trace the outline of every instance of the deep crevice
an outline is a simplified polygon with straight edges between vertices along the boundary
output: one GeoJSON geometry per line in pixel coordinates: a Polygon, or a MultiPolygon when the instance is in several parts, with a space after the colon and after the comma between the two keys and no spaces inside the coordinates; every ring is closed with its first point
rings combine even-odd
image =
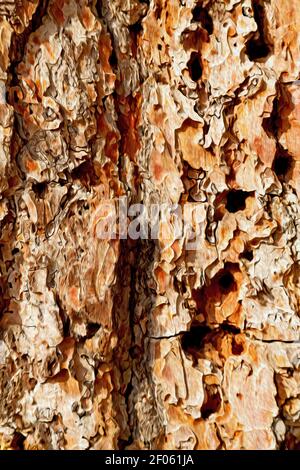
{"type": "Polygon", "coordinates": [[[272,167],[273,170],[279,179],[280,180],[285,180],[285,178],[292,169],[294,163],[293,159],[285,149],[278,143],[277,144],[277,148],[275,156],[272,167]]]}
{"type": "Polygon", "coordinates": [[[183,351],[186,352],[198,351],[203,347],[203,342],[207,335],[211,333],[212,330],[206,325],[192,324],[189,331],[184,333],[181,338],[181,343],[183,351]]]}
{"type": "Polygon", "coordinates": [[[98,162],[94,162],[90,160],[86,160],[77,167],[73,169],[71,173],[71,177],[75,180],[76,179],[80,181],[82,185],[87,187],[96,185],[100,183],[100,166],[98,162]]]}
{"type": "Polygon", "coordinates": [[[278,131],[280,126],[279,105],[280,95],[281,95],[280,91],[277,85],[277,93],[273,101],[273,106],[272,111],[269,117],[263,119],[262,126],[265,131],[268,135],[269,137],[273,137],[278,138],[278,131]]]}
{"type": "Polygon", "coordinates": [[[92,338],[98,331],[101,327],[101,325],[97,323],[96,323],[91,322],[87,324],[86,329],[87,330],[86,337],[88,339],[92,338]]]}
{"type": "Polygon", "coordinates": [[[95,6],[96,10],[98,14],[99,18],[102,18],[102,0],[97,0],[95,6]]]}
{"type": "Polygon", "coordinates": [[[189,71],[191,79],[196,82],[201,78],[202,74],[202,68],[199,53],[195,52],[192,52],[191,56],[187,64],[189,71]]]}
{"type": "Polygon", "coordinates": [[[219,327],[217,331],[221,330],[222,331],[233,334],[233,335],[240,334],[241,332],[240,328],[237,327],[233,325],[226,322],[223,322],[219,327]]]}
{"type": "Polygon", "coordinates": [[[216,385],[206,385],[205,388],[204,395],[204,399],[203,403],[201,407],[201,416],[204,420],[208,418],[211,414],[218,412],[221,406],[222,400],[218,389],[216,385]]]}
{"type": "Polygon", "coordinates": [[[118,66],[118,61],[116,53],[114,49],[113,48],[110,56],[109,61],[109,62],[113,70],[118,66]]]}
{"type": "Polygon", "coordinates": [[[33,191],[39,199],[42,199],[44,196],[47,189],[47,183],[45,182],[40,182],[38,183],[33,183],[32,185],[32,189],[33,191]]]}
{"type": "Polygon", "coordinates": [[[26,438],[23,434],[19,432],[15,432],[11,443],[11,446],[13,450],[24,450],[24,442],[26,438]]]}
{"type": "Polygon", "coordinates": [[[257,24],[257,31],[251,39],[247,42],[246,47],[246,52],[250,60],[254,62],[257,61],[264,60],[268,57],[272,50],[272,46],[268,43],[266,31],[266,17],[264,4],[259,0],[255,0],[253,3],[254,18],[257,24]]]}
{"type": "Polygon", "coordinates": [[[228,292],[229,291],[233,288],[235,281],[233,276],[231,272],[229,271],[225,271],[219,278],[218,280],[220,288],[224,291],[228,292]]]}
{"type": "Polygon", "coordinates": [[[242,190],[230,190],[227,194],[226,209],[231,213],[235,213],[239,211],[244,210],[246,207],[246,199],[253,193],[246,192],[242,190]]]}
{"type": "Polygon", "coordinates": [[[192,11],[192,21],[195,22],[200,22],[202,27],[207,31],[210,36],[213,32],[213,22],[212,18],[206,9],[199,4],[195,6],[195,7],[192,11]]]}
{"type": "Polygon", "coordinates": [[[62,302],[58,294],[56,294],[55,299],[55,301],[58,307],[58,311],[59,315],[63,328],[63,337],[65,338],[70,336],[71,324],[70,318],[69,317],[65,311],[62,305],[62,302]]]}
{"type": "Polygon", "coordinates": [[[137,21],[137,22],[129,26],[128,28],[130,32],[131,33],[132,33],[135,38],[143,29],[143,25],[142,27],[141,21],[137,21]]]}
{"type": "Polygon", "coordinates": [[[249,261],[252,261],[253,259],[253,250],[247,249],[245,250],[240,254],[240,258],[243,258],[249,261]]]}

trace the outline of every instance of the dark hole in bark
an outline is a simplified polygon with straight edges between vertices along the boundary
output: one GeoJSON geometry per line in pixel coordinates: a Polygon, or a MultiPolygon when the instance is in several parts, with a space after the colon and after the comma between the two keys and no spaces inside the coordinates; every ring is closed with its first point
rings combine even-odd
{"type": "Polygon", "coordinates": [[[43,198],[44,195],[47,188],[47,184],[45,182],[41,182],[39,183],[35,183],[32,185],[32,189],[34,192],[38,197],[39,198],[43,198]]]}
{"type": "Polygon", "coordinates": [[[96,171],[96,169],[92,161],[91,160],[87,160],[74,169],[72,170],[71,175],[73,179],[77,179],[80,180],[83,185],[89,185],[89,184],[93,186],[98,184],[99,182],[99,177],[96,171]]]}
{"type": "Polygon", "coordinates": [[[158,20],[161,16],[162,10],[162,7],[161,6],[157,6],[155,12],[155,16],[158,20]]]}
{"type": "Polygon", "coordinates": [[[265,44],[259,39],[257,40],[250,40],[247,44],[247,54],[250,60],[252,61],[256,61],[259,59],[264,58],[268,56],[270,51],[270,47],[265,44]]]}
{"type": "Polygon", "coordinates": [[[203,404],[201,408],[201,415],[203,419],[207,419],[210,415],[216,412],[220,409],[221,403],[221,398],[216,386],[206,386],[205,392],[205,396],[203,404]]]}
{"type": "Polygon", "coordinates": [[[97,0],[96,3],[96,9],[98,14],[101,19],[103,15],[102,14],[102,0],[97,0]]]}
{"type": "Polygon", "coordinates": [[[177,292],[181,292],[182,294],[186,293],[187,289],[186,288],[185,282],[180,282],[176,276],[174,279],[174,288],[175,288],[177,292]]]}
{"type": "MultiPolygon", "coordinates": [[[[118,442],[118,449],[120,450],[124,450],[128,445],[132,444],[133,440],[133,437],[131,432],[129,439],[128,440],[120,439],[119,437],[118,442]]],[[[130,396],[133,390],[133,386],[131,382],[129,382],[127,386],[124,395],[125,399],[125,403],[127,404],[127,408],[130,400],[130,396]]]]}
{"type": "Polygon", "coordinates": [[[193,16],[192,21],[196,22],[200,22],[203,27],[207,31],[209,35],[213,33],[213,23],[212,19],[207,10],[199,5],[197,5],[193,10],[192,12],[193,16]]]}
{"type": "Polygon", "coordinates": [[[265,17],[265,13],[264,6],[258,2],[254,2],[253,6],[254,14],[254,18],[257,24],[258,31],[253,38],[249,40],[246,46],[246,52],[248,56],[251,61],[256,61],[267,57],[271,51],[271,46],[267,43],[265,35],[265,23],[264,19],[265,17]]]}
{"type": "Polygon", "coordinates": [[[233,287],[235,283],[234,277],[230,271],[225,271],[220,277],[218,281],[221,288],[226,291],[230,291],[233,287]]]}
{"type": "Polygon", "coordinates": [[[241,254],[241,258],[244,258],[248,260],[248,261],[252,261],[253,259],[253,251],[251,250],[246,250],[241,254]]]}
{"type": "Polygon", "coordinates": [[[66,337],[70,336],[70,328],[71,324],[69,316],[67,314],[63,308],[61,301],[58,295],[56,295],[56,302],[59,308],[59,314],[63,327],[63,336],[66,337]]]}
{"type": "Polygon", "coordinates": [[[220,329],[223,331],[231,333],[235,335],[236,334],[238,334],[242,331],[237,327],[228,323],[223,323],[220,325],[220,329]]]}
{"type": "Polygon", "coordinates": [[[287,156],[288,155],[279,154],[279,155],[275,157],[273,164],[273,170],[276,174],[278,177],[282,177],[286,175],[290,169],[291,167],[291,157],[287,156]]]}
{"type": "Polygon", "coordinates": [[[142,31],[143,27],[140,21],[137,22],[129,26],[129,31],[137,35],[138,34],[142,31]]]}
{"type": "Polygon", "coordinates": [[[269,136],[273,137],[273,136],[277,137],[278,129],[280,125],[279,106],[279,99],[277,95],[274,99],[273,104],[273,108],[270,117],[266,118],[264,118],[262,124],[263,128],[269,136]]]}
{"type": "Polygon", "coordinates": [[[239,355],[243,353],[244,349],[243,345],[236,342],[235,339],[236,338],[233,338],[232,343],[232,353],[235,355],[239,355]]]}
{"type": "Polygon", "coordinates": [[[87,326],[87,332],[86,337],[89,338],[93,337],[97,332],[100,328],[101,325],[100,325],[96,323],[88,323],[87,326]]]}
{"type": "Polygon", "coordinates": [[[66,179],[60,178],[58,179],[58,183],[62,186],[66,185],[68,182],[68,180],[70,175],[68,174],[66,179]]]}
{"type": "Polygon", "coordinates": [[[249,193],[242,190],[232,190],[228,192],[227,197],[226,208],[230,213],[234,213],[245,209],[246,205],[245,204],[246,200],[249,195],[249,193]]]}
{"type": "Polygon", "coordinates": [[[112,50],[111,57],[110,55],[109,62],[112,68],[117,67],[118,62],[116,54],[114,50],[112,50]]]}
{"type": "Polygon", "coordinates": [[[143,354],[141,349],[140,347],[135,345],[136,346],[132,346],[129,350],[129,354],[132,359],[141,359],[143,354]]]}
{"type": "Polygon", "coordinates": [[[15,450],[24,450],[24,446],[25,436],[19,432],[15,432],[12,440],[11,447],[15,450]]]}
{"type": "Polygon", "coordinates": [[[190,60],[189,60],[187,65],[188,65],[189,72],[192,80],[196,82],[197,81],[201,78],[202,74],[202,70],[201,65],[199,54],[197,52],[193,52],[191,55],[190,60]]]}
{"type": "Polygon", "coordinates": [[[182,348],[186,353],[190,350],[199,350],[201,347],[205,336],[211,332],[211,329],[205,325],[198,325],[196,326],[191,326],[190,331],[187,332],[182,335],[181,342],[182,348]]]}
{"type": "Polygon", "coordinates": [[[281,443],[280,448],[280,450],[300,450],[300,443],[299,438],[298,438],[290,432],[288,432],[285,437],[285,440],[281,443]]]}

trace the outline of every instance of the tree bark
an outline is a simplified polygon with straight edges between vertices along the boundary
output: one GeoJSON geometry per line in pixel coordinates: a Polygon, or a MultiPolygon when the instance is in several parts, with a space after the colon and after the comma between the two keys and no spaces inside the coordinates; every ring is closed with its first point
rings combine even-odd
{"type": "Polygon", "coordinates": [[[0,445],[5,449],[300,449],[299,260],[300,89],[298,84],[300,56],[300,12],[297,0],[22,0],[0,2],[0,209],[1,230],[0,445]],[[150,225],[150,206],[180,207],[186,216],[183,236],[175,237],[176,214],[168,211],[159,226],[158,240],[150,236],[102,238],[98,231],[103,219],[120,200],[144,205],[150,225]],[[198,233],[194,245],[189,240],[191,229],[198,233]]]}

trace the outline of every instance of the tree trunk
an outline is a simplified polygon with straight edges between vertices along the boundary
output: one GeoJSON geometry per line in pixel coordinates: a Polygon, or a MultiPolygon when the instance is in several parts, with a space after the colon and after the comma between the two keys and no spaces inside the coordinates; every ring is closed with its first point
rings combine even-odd
{"type": "Polygon", "coordinates": [[[1,231],[0,441],[2,449],[300,449],[299,260],[300,81],[300,8],[297,0],[26,0],[0,1],[0,209],[1,231]],[[103,227],[113,218],[121,200],[129,206],[118,232],[103,237],[103,227]],[[151,207],[159,207],[163,215],[155,225],[157,238],[147,228],[155,221],[151,207]],[[143,218],[134,220],[136,204],[144,205],[143,218]],[[181,233],[175,230],[181,211],[184,217],[181,233]]]}

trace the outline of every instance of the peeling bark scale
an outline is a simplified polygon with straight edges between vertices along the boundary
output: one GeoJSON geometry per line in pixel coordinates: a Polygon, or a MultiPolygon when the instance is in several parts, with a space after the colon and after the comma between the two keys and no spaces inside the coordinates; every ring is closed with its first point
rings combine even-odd
{"type": "Polygon", "coordinates": [[[0,448],[7,449],[300,449],[300,223],[299,219],[300,173],[300,13],[299,0],[0,0],[0,195],[1,250],[0,379],[0,448]],[[200,233],[192,249],[186,246],[186,233],[180,238],[173,237],[174,217],[170,215],[160,223],[158,239],[121,237],[103,239],[97,235],[103,201],[115,202],[125,196],[129,204],[176,204],[190,213],[189,225],[200,233]],[[195,221],[191,212],[196,206],[201,217],[195,221]]]}

